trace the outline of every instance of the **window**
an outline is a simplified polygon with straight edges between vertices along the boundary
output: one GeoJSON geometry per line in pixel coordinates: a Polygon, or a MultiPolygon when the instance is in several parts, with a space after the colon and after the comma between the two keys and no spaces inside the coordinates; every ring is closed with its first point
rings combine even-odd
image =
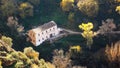
{"type": "Polygon", "coordinates": [[[52,29],[55,30],[55,28],[52,29]]]}
{"type": "Polygon", "coordinates": [[[47,34],[47,31],[46,32],[47,34]]]}
{"type": "Polygon", "coordinates": [[[51,29],[50,30],[51,32],[51,29]]]}
{"type": "Polygon", "coordinates": [[[41,39],[44,40],[44,38],[41,39]]]}
{"type": "Polygon", "coordinates": [[[40,43],[40,38],[39,41],[40,43]]]}
{"type": "Polygon", "coordinates": [[[44,34],[43,31],[42,34],[44,34]]]}
{"type": "Polygon", "coordinates": [[[50,38],[54,37],[53,36],[53,34],[50,34],[50,38]]]}

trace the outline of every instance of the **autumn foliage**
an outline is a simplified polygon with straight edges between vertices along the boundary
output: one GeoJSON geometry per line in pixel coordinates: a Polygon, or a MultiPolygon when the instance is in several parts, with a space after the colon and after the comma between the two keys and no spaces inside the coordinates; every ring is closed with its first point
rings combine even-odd
{"type": "Polygon", "coordinates": [[[2,38],[0,40],[4,41],[3,42],[11,47],[13,45],[12,40],[12,38],[4,36],[2,36],[2,38]]]}
{"type": "Polygon", "coordinates": [[[69,52],[68,54],[64,54],[64,52],[61,48],[61,50],[56,49],[55,51],[54,49],[54,54],[52,63],[57,67],[55,68],[68,68],[66,67],[71,68],[71,62],[69,52]]]}
{"type": "Polygon", "coordinates": [[[62,0],[60,4],[62,8],[63,11],[68,11],[74,6],[73,2],[74,4],[74,0],[62,0]]]}
{"type": "Polygon", "coordinates": [[[88,16],[94,16],[98,13],[99,7],[97,0],[79,0],[79,2],[77,4],[78,9],[83,13],[88,16]]]}
{"type": "Polygon", "coordinates": [[[39,53],[35,51],[34,50],[32,47],[29,47],[24,49],[24,54],[25,52],[26,56],[30,57],[28,58],[38,59],[39,55],[39,53]]]}
{"type": "Polygon", "coordinates": [[[117,6],[116,9],[116,13],[117,11],[120,15],[120,6],[117,6]]]}
{"type": "MultiPolygon", "coordinates": [[[[86,23],[87,24],[83,23],[80,25],[79,24],[79,28],[83,30],[82,35],[87,41],[87,45],[90,45],[93,43],[93,39],[91,38],[93,38],[95,34],[92,30],[93,28],[93,24],[90,22],[86,23]]],[[[89,46],[89,47],[90,47],[91,46],[89,46]]]]}
{"type": "Polygon", "coordinates": [[[107,45],[105,52],[107,57],[110,62],[116,62],[116,61],[120,63],[120,41],[116,42],[118,43],[112,44],[112,46],[111,47],[107,45]]]}

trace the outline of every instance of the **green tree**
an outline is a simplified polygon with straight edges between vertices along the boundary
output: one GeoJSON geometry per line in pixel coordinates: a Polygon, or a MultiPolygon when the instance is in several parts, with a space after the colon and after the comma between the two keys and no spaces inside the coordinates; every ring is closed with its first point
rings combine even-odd
{"type": "Polygon", "coordinates": [[[35,6],[38,6],[40,4],[40,0],[27,0],[28,2],[35,6]]]}
{"type": "Polygon", "coordinates": [[[19,7],[19,15],[24,18],[24,17],[29,16],[33,16],[33,7],[30,3],[26,2],[25,3],[21,3],[19,7]]]}
{"type": "MultiPolygon", "coordinates": [[[[39,3],[39,2],[37,2],[37,0],[35,2],[32,2],[32,1],[29,2],[28,0],[27,2],[19,1],[19,0],[0,0],[1,4],[0,4],[0,11],[1,11],[1,14],[0,15],[5,17],[14,16],[14,15],[18,15],[20,16],[23,17],[23,18],[27,16],[33,16],[33,5],[35,4],[35,5],[37,5],[37,3],[39,3]],[[35,3],[33,4],[33,3],[35,3]],[[32,4],[33,4],[33,5],[32,4]]],[[[39,0],[38,1],[39,1],[39,0]]]]}
{"type": "Polygon", "coordinates": [[[17,8],[17,4],[15,2],[17,1],[13,0],[1,0],[2,5],[1,3],[0,7],[1,15],[3,16],[7,16],[7,17],[11,15],[16,14],[17,8]]]}

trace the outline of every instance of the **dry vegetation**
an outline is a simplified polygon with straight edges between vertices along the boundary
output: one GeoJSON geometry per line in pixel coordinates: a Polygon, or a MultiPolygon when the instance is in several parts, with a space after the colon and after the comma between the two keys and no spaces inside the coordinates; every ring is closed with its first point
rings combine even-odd
{"type": "Polygon", "coordinates": [[[4,67],[9,68],[9,67],[14,68],[55,68],[55,66],[49,62],[47,62],[43,59],[39,59],[39,53],[35,51],[32,47],[26,47],[24,50],[24,52],[13,50],[15,49],[11,48],[12,44],[11,46],[12,40],[11,42],[12,39],[8,37],[4,36],[2,36],[2,38],[0,40],[0,68],[4,67]],[[2,39],[3,38],[5,39],[2,39]]]}
{"type": "Polygon", "coordinates": [[[119,41],[116,43],[111,45],[113,46],[109,47],[108,44],[105,51],[109,61],[114,62],[116,61],[120,62],[120,41],[119,41]]]}
{"type": "Polygon", "coordinates": [[[64,51],[62,50],[56,50],[58,49],[54,50],[53,62],[52,60],[53,64],[57,67],[55,68],[72,68],[71,63],[70,57],[68,52],[68,54],[64,54],[64,51]]]}
{"type": "Polygon", "coordinates": [[[113,44],[110,46],[106,45],[108,46],[106,47],[105,51],[107,58],[108,63],[110,68],[112,67],[116,68],[120,68],[120,41],[116,42],[115,44],[113,44]]]}

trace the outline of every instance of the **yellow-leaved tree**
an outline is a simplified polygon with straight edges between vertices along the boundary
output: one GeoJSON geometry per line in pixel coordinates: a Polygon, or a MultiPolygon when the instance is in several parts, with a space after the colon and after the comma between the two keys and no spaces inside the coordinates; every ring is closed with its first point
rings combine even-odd
{"type": "Polygon", "coordinates": [[[120,6],[117,6],[116,9],[116,13],[117,11],[120,15],[120,6]]]}
{"type": "Polygon", "coordinates": [[[25,3],[21,3],[19,7],[19,10],[20,16],[24,18],[26,16],[33,16],[33,7],[30,3],[26,2],[25,3]]]}
{"type": "Polygon", "coordinates": [[[72,8],[74,5],[74,0],[62,0],[60,4],[60,6],[61,6],[63,11],[69,11],[71,8],[72,10],[72,8]]]}
{"type": "Polygon", "coordinates": [[[39,53],[35,51],[32,47],[28,47],[24,49],[24,55],[25,53],[27,57],[35,59],[39,59],[39,53]]]}
{"type": "Polygon", "coordinates": [[[93,16],[97,15],[99,8],[99,6],[97,0],[79,0],[79,2],[77,4],[78,9],[83,13],[88,16],[93,17],[93,16]]]}
{"type": "Polygon", "coordinates": [[[120,3],[120,0],[116,0],[116,2],[120,3]]]}
{"type": "Polygon", "coordinates": [[[11,47],[13,45],[12,40],[10,37],[2,36],[1,39],[3,42],[11,47]]]}
{"type": "Polygon", "coordinates": [[[81,49],[80,45],[74,45],[76,46],[71,46],[69,50],[71,52],[75,52],[79,53],[81,50],[81,49]]]}
{"type": "Polygon", "coordinates": [[[79,28],[83,30],[82,36],[87,40],[87,44],[89,48],[92,46],[89,46],[93,43],[93,39],[92,39],[95,35],[96,33],[92,31],[93,27],[93,26],[92,22],[87,22],[89,23],[84,24],[86,23],[81,23],[83,24],[79,25],[79,28]]]}

